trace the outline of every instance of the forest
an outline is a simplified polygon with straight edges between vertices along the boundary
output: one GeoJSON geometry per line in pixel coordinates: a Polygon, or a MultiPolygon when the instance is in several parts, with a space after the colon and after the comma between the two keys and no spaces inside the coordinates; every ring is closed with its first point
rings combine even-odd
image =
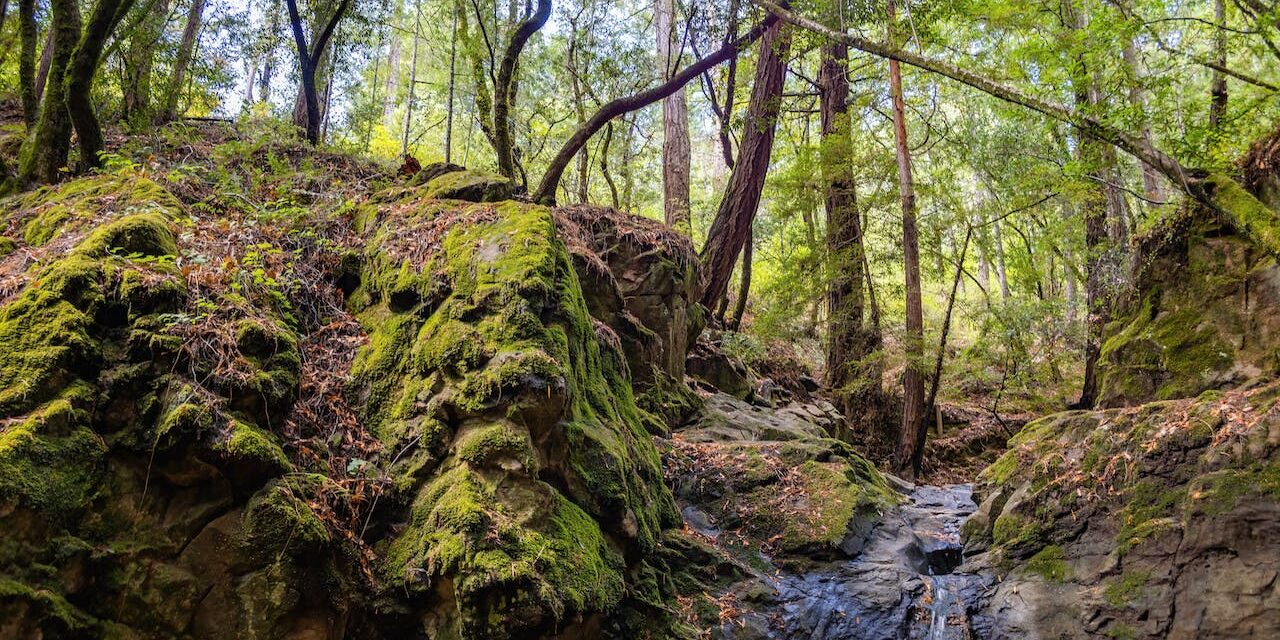
{"type": "Polygon", "coordinates": [[[1270,638],[1280,629],[1280,46],[1280,4],[1257,0],[0,0],[0,527],[0,638],[679,639],[1270,638]]]}

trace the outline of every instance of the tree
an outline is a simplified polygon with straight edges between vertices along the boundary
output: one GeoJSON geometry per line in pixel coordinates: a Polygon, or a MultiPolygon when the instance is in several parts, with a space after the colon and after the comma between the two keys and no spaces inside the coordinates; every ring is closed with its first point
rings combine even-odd
{"type": "Polygon", "coordinates": [[[30,129],[37,121],[40,96],[36,90],[35,71],[36,60],[35,55],[38,34],[35,13],[35,0],[19,0],[19,29],[21,38],[19,60],[19,81],[24,120],[30,129]]]}
{"type": "Polygon", "coordinates": [[[821,164],[825,183],[827,312],[828,324],[826,351],[826,384],[832,391],[847,421],[860,420],[865,425],[879,414],[877,405],[880,397],[880,366],[872,356],[880,346],[880,336],[875,327],[867,325],[863,291],[866,278],[862,225],[857,203],[856,185],[852,171],[852,145],[849,109],[848,48],[842,43],[827,40],[822,46],[818,80],[822,144],[821,164]]]}
{"type": "MultiPolygon", "coordinates": [[[[564,142],[549,164],[535,193],[534,200],[543,204],[554,205],[556,201],[556,190],[568,165],[594,134],[614,119],[655,103],[717,65],[736,56],[740,51],[761,37],[778,21],[776,17],[769,16],[745,34],[685,68],[661,85],[611,101],[600,108],[564,142]]],[[[630,157],[630,126],[624,138],[624,159],[630,157]]],[[[629,208],[630,197],[624,197],[625,208],[629,208]]],[[[624,160],[624,172],[629,172],[626,165],[624,160]]]]}
{"type": "Polygon", "coordinates": [[[736,259],[746,243],[760,200],[771,155],[780,102],[786,73],[786,61],[790,46],[790,32],[778,21],[769,24],[760,40],[760,51],[738,156],[722,201],[708,232],[707,241],[700,255],[706,279],[700,302],[709,309],[714,308],[727,291],[736,259]]]}
{"type": "Polygon", "coordinates": [[[351,0],[341,0],[310,48],[307,44],[303,21],[298,8],[297,0],[286,0],[300,70],[301,86],[304,96],[306,109],[305,136],[310,145],[319,144],[321,113],[316,85],[316,68],[338,23],[351,4],[351,0]]]}
{"type": "MultiPolygon", "coordinates": [[[[169,0],[150,0],[144,7],[144,14],[138,24],[129,35],[129,45],[123,57],[124,74],[121,118],[136,126],[150,123],[152,108],[151,88],[156,45],[160,39],[169,9],[169,0]]],[[[251,73],[248,84],[251,88],[253,81],[251,73]]]]}
{"type": "MultiPolygon", "coordinates": [[[[25,139],[19,155],[17,178],[19,183],[42,182],[54,182],[67,163],[70,150],[71,121],[66,104],[66,83],[55,81],[48,85],[34,127],[25,139]]],[[[51,0],[50,33],[52,46],[45,49],[51,51],[50,74],[60,81],[68,67],[79,36],[80,26],[79,6],[77,0],[51,0]]]]}
{"type": "MultiPolygon", "coordinates": [[[[920,473],[923,454],[925,397],[924,392],[923,313],[914,179],[912,173],[912,161],[905,120],[905,108],[900,67],[897,60],[889,59],[889,74],[895,149],[898,171],[898,182],[902,213],[903,237],[902,241],[905,282],[905,334],[903,339],[906,364],[903,379],[904,390],[902,419],[894,465],[897,470],[913,477],[920,473]]],[[[891,42],[896,14],[895,0],[888,0],[889,33],[891,42]]]]}
{"type": "Polygon", "coordinates": [[[103,50],[109,38],[132,5],[133,0],[98,0],[80,38],[62,82],[66,83],[66,106],[77,136],[82,170],[99,166],[101,162],[100,155],[104,150],[104,141],[92,100],[93,85],[103,50]]]}
{"type": "Polygon", "coordinates": [[[510,113],[515,103],[514,79],[519,58],[528,40],[544,26],[551,12],[551,0],[538,0],[537,8],[516,30],[506,48],[498,67],[494,85],[492,112],[493,140],[499,171],[502,175],[512,180],[516,179],[516,163],[510,118],[510,113]]]}
{"type": "MultiPolygon", "coordinates": [[[[688,110],[684,88],[682,87],[663,99],[662,106],[663,136],[663,192],[664,218],[667,224],[687,235],[691,235],[690,218],[690,153],[688,110]]],[[[674,0],[655,0],[654,20],[657,43],[657,58],[660,80],[666,81],[676,72],[675,66],[680,56],[680,49],[674,45],[674,0]]]]}
{"type": "MultiPolygon", "coordinates": [[[[190,0],[187,17],[165,95],[165,106],[157,118],[157,122],[168,122],[177,117],[177,108],[184,84],[188,67],[194,53],[196,41],[199,33],[206,0],[190,0]]],[[[270,63],[264,73],[264,88],[260,95],[264,101],[268,98],[267,84],[270,80],[270,63]]]]}

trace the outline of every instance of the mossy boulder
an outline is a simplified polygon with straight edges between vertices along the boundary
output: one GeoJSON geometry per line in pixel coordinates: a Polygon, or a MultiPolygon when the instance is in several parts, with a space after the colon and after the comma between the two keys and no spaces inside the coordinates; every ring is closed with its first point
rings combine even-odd
{"type": "Polygon", "coordinates": [[[444,587],[452,598],[437,603],[440,632],[478,638],[523,637],[583,624],[615,608],[627,590],[626,560],[655,550],[663,529],[679,522],[670,494],[662,483],[658,457],[633,398],[624,357],[588,310],[584,292],[548,209],[514,202],[460,206],[434,199],[435,189],[400,191],[377,199],[390,201],[358,214],[369,237],[364,278],[351,298],[370,333],[370,345],[354,363],[352,393],[362,401],[367,422],[399,454],[391,472],[406,499],[403,528],[389,537],[383,570],[390,594],[407,593],[426,604],[444,587]]]}
{"type": "Polygon", "coordinates": [[[1089,631],[1104,634],[1124,628],[1143,638],[1195,635],[1197,629],[1215,628],[1214,637],[1251,637],[1280,622],[1279,592],[1271,577],[1280,566],[1275,546],[1280,534],[1280,419],[1276,406],[1280,382],[1231,391],[1205,393],[1194,399],[1151,403],[1134,408],[1060,413],[1027,424],[1010,442],[1010,451],[981,474],[974,492],[982,498],[981,509],[962,527],[969,553],[986,552],[989,563],[1005,575],[991,602],[1016,595],[1028,605],[1016,615],[1007,611],[997,614],[996,629],[1003,633],[1064,633],[1069,637],[1084,637],[1079,620],[1095,620],[1089,631]],[[1064,618],[1064,606],[1078,613],[1064,618]]]}
{"type": "Polygon", "coordinates": [[[483,171],[462,169],[457,171],[433,171],[421,175],[426,176],[436,174],[429,178],[424,177],[426,194],[434,198],[458,200],[473,202],[499,202],[513,198],[514,186],[511,181],[501,176],[483,171]]]}

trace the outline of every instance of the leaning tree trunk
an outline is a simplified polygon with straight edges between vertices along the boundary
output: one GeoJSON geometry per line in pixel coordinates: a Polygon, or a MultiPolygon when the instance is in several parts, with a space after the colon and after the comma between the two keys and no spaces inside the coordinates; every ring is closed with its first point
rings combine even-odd
{"type": "MultiPolygon", "coordinates": [[[[688,110],[684,88],[682,87],[663,99],[662,107],[663,127],[663,195],[664,217],[667,224],[686,236],[691,235],[690,210],[690,148],[688,110]]],[[[656,0],[654,13],[657,45],[657,58],[660,80],[666,82],[676,73],[675,63],[680,56],[674,45],[674,0],[656,0]]]]}
{"type": "Polygon", "coordinates": [[[51,0],[51,41],[50,72],[55,81],[48,84],[34,129],[25,140],[19,156],[18,179],[20,183],[39,182],[53,182],[58,178],[60,170],[67,166],[70,148],[71,123],[66,104],[66,83],[60,81],[69,65],[80,33],[80,18],[77,0],[51,0]]]}
{"type": "Polygon", "coordinates": [[[727,292],[736,259],[744,246],[759,204],[770,158],[786,71],[786,61],[790,45],[790,29],[777,22],[770,22],[761,38],[755,78],[739,148],[739,155],[717,214],[708,232],[707,241],[701,253],[701,261],[707,278],[700,302],[711,310],[727,292]]]}
{"type": "Polygon", "coordinates": [[[492,110],[494,143],[500,174],[513,181],[516,177],[516,166],[513,137],[511,129],[510,112],[514,102],[513,88],[516,65],[520,55],[529,39],[546,24],[551,12],[551,0],[538,0],[537,9],[514,33],[499,64],[495,81],[492,110]]]}
{"type": "MultiPolygon", "coordinates": [[[[171,73],[165,96],[165,105],[158,119],[163,122],[170,121],[177,117],[177,109],[188,68],[193,55],[197,38],[199,33],[206,0],[191,0],[185,25],[171,73]]],[[[269,81],[269,77],[265,77],[264,81],[269,81]]],[[[263,96],[264,101],[266,97],[265,90],[263,96]]]]}
{"type": "MultiPolygon", "coordinates": [[[[895,459],[895,470],[915,476],[919,474],[923,457],[925,405],[923,361],[923,318],[915,192],[910,151],[905,122],[905,106],[899,62],[890,59],[889,72],[900,196],[902,211],[904,271],[905,275],[905,323],[904,352],[906,364],[903,380],[904,389],[902,422],[895,459]]],[[[894,1],[890,0],[888,7],[890,30],[896,17],[894,1]]]]}
{"type": "Polygon", "coordinates": [[[76,48],[65,75],[67,109],[79,142],[81,171],[97,167],[101,164],[100,155],[104,149],[104,141],[92,102],[92,89],[102,52],[108,39],[132,4],[134,0],[98,0],[76,48]]]}
{"type": "Polygon", "coordinates": [[[35,15],[35,0],[19,0],[19,27],[21,39],[19,61],[19,81],[24,120],[29,128],[36,123],[40,98],[36,90],[35,76],[36,56],[36,43],[38,39],[38,30],[35,15]]]}

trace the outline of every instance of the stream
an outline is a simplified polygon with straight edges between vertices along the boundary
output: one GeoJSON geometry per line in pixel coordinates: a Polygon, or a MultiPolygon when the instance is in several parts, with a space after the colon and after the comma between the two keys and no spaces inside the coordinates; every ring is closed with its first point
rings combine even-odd
{"type": "Polygon", "coordinates": [[[738,640],[803,638],[807,640],[863,639],[954,640],[985,637],[990,624],[973,607],[993,581],[987,574],[966,571],[963,560],[959,526],[976,509],[970,484],[915,487],[869,534],[861,551],[849,560],[817,565],[797,574],[783,570],[764,577],[765,587],[752,597],[747,614],[721,627],[723,637],[738,640]]]}

